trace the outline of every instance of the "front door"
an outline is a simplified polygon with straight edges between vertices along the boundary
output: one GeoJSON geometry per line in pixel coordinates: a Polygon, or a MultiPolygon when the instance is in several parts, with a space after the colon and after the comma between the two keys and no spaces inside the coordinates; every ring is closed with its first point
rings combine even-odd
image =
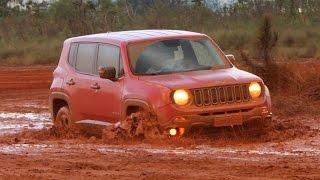
{"type": "Polygon", "coordinates": [[[98,52],[96,66],[95,64],[96,69],[95,73],[98,75],[92,78],[92,88],[93,96],[92,94],[94,104],[92,104],[92,108],[95,110],[92,116],[95,120],[105,121],[113,123],[120,121],[121,106],[121,102],[123,85],[123,81],[121,71],[122,65],[120,53],[120,48],[116,46],[112,45],[104,44],[100,44],[98,47],[98,52]],[[100,78],[97,72],[98,67],[115,67],[116,71],[116,78],[112,80],[100,78]]]}
{"type": "Polygon", "coordinates": [[[90,86],[92,82],[92,78],[94,77],[94,65],[96,57],[97,44],[80,43],[76,46],[76,50],[69,52],[76,54],[72,57],[74,60],[68,62],[73,68],[73,70],[69,72],[66,80],[65,81],[65,88],[70,98],[72,115],[75,121],[90,119],[91,113],[95,110],[89,104],[93,104],[92,99],[92,90],[90,86]]]}
{"type": "Polygon", "coordinates": [[[123,84],[123,80],[113,81],[106,79],[102,79],[99,77],[95,77],[92,82],[94,86],[98,86],[100,88],[95,90],[93,88],[93,95],[90,97],[93,97],[94,103],[92,107],[93,109],[94,107],[94,114],[92,114],[92,119],[101,121],[105,121],[113,123],[118,122],[120,117],[120,109],[121,95],[123,84]]]}

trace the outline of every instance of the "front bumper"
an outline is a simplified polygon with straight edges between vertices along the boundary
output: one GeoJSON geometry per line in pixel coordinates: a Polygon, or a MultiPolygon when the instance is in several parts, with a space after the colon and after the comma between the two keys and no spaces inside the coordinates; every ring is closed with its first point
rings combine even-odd
{"type": "Polygon", "coordinates": [[[208,126],[219,127],[228,126],[241,125],[246,122],[256,120],[266,120],[271,118],[272,117],[272,113],[267,110],[267,107],[257,107],[247,111],[236,111],[228,113],[228,112],[222,114],[210,115],[207,114],[203,115],[189,115],[177,117],[173,118],[171,124],[167,127],[181,127],[186,128],[194,126],[208,126]]]}
{"type": "Polygon", "coordinates": [[[270,101],[266,98],[256,103],[250,103],[236,106],[234,105],[227,105],[224,107],[216,107],[204,109],[197,110],[185,109],[184,111],[180,111],[174,107],[165,107],[159,110],[157,115],[163,128],[188,128],[194,126],[210,126],[217,127],[228,126],[241,125],[246,122],[256,120],[266,120],[271,119],[272,115],[270,101]]]}

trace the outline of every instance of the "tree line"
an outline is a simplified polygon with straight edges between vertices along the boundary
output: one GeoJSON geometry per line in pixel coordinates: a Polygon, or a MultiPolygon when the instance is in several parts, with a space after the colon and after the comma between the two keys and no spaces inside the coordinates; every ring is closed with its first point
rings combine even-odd
{"type": "MultiPolygon", "coordinates": [[[[283,44],[282,52],[283,56],[313,57],[318,53],[319,43],[310,37],[320,36],[320,28],[312,28],[320,23],[320,0],[229,0],[231,3],[224,3],[220,0],[57,0],[52,3],[45,2],[37,3],[28,0],[23,6],[8,7],[9,0],[0,0],[0,61],[7,59],[17,61],[21,59],[35,59],[45,62],[53,62],[58,59],[61,43],[65,38],[80,35],[114,31],[138,29],[180,29],[200,32],[208,34],[216,39],[223,49],[244,50],[253,51],[246,53],[255,57],[257,41],[263,42],[265,37],[261,36],[259,25],[264,25],[266,15],[270,25],[274,24],[278,31],[283,31],[292,28],[289,32],[280,33],[276,32],[270,27],[271,37],[269,32],[263,33],[283,44]],[[49,51],[45,51],[44,46],[48,46],[49,51]],[[306,27],[308,29],[300,29],[306,27]]],[[[267,46],[259,45],[262,49],[274,48],[276,43],[267,46]]],[[[270,54],[262,54],[262,59],[269,58],[270,54]]],[[[26,2],[19,0],[20,3],[26,2]]]]}
{"type": "Polygon", "coordinates": [[[68,35],[74,35],[130,29],[153,28],[162,28],[187,29],[201,31],[206,31],[216,27],[218,25],[223,25],[226,19],[242,19],[253,20],[267,13],[277,16],[285,17],[289,20],[300,20],[313,22],[319,20],[320,1],[316,0],[276,0],[272,1],[266,0],[239,0],[230,4],[221,4],[219,0],[125,0],[120,0],[116,1],[108,0],[59,0],[51,4],[45,2],[41,3],[28,2],[23,10],[18,7],[14,8],[10,8],[6,5],[10,0],[0,0],[0,20],[2,37],[8,34],[2,34],[10,29],[10,33],[14,33],[18,37],[25,40],[30,34],[36,34],[44,36],[49,36],[63,31],[68,35]]]}

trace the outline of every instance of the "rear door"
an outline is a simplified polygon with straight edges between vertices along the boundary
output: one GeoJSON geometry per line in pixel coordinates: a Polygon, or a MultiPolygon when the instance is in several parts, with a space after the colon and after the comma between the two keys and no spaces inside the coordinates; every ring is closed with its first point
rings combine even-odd
{"type": "Polygon", "coordinates": [[[120,47],[108,44],[99,44],[98,49],[97,57],[97,61],[95,65],[95,70],[96,76],[92,78],[92,84],[97,86],[100,88],[95,90],[93,96],[92,96],[94,103],[91,107],[95,109],[95,113],[94,115],[96,120],[99,120],[111,122],[115,122],[119,121],[121,108],[121,98],[123,86],[122,61],[121,62],[120,47]],[[98,76],[97,69],[102,66],[103,67],[115,67],[116,71],[116,80],[103,79],[98,76]]]}
{"type": "Polygon", "coordinates": [[[90,119],[90,114],[95,110],[90,106],[92,99],[92,90],[90,87],[94,73],[94,66],[96,59],[97,44],[89,43],[77,43],[75,49],[73,49],[74,53],[74,59],[69,63],[73,67],[73,71],[69,73],[68,77],[66,80],[66,87],[70,98],[72,115],[75,120],[81,120],[90,119]]]}

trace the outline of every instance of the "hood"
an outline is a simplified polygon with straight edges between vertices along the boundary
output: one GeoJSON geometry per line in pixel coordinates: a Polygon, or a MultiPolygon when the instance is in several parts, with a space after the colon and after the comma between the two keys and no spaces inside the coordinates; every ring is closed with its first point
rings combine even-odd
{"type": "Polygon", "coordinates": [[[150,83],[155,83],[167,87],[171,89],[178,89],[182,88],[185,89],[189,89],[207,87],[217,86],[246,83],[254,81],[263,81],[257,76],[242,70],[238,69],[234,67],[233,68],[213,70],[208,70],[194,71],[177,73],[161,75],[147,76],[140,76],[139,79],[146,81],[150,83]]]}

